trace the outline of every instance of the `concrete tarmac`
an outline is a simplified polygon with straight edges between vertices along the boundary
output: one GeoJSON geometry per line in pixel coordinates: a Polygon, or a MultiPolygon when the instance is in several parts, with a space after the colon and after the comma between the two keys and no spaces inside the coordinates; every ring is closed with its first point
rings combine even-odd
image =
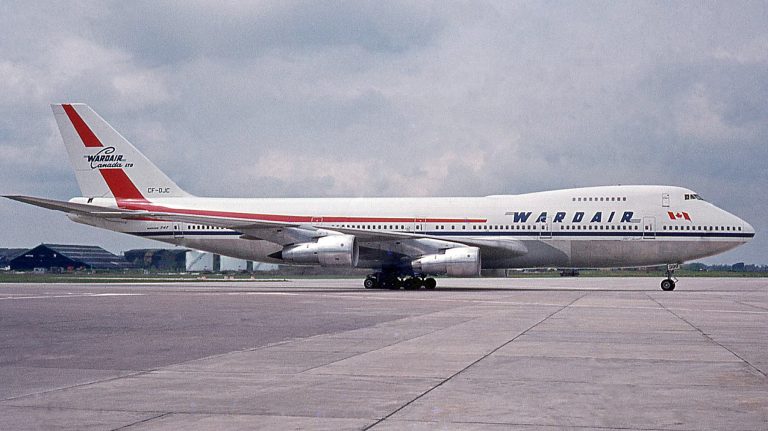
{"type": "Polygon", "coordinates": [[[230,282],[143,284],[0,284],[0,429],[6,430],[347,429],[598,429],[687,430],[701,429],[766,430],[768,421],[768,279],[683,278],[674,292],[661,292],[658,278],[478,279],[443,279],[435,291],[374,291],[362,289],[361,280],[295,280],[283,282],[230,282]]]}

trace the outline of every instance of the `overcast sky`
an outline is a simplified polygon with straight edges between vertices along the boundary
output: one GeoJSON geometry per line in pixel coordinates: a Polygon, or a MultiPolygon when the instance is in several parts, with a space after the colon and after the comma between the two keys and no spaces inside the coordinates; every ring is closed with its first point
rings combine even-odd
{"type": "MultiPolygon", "coordinates": [[[[685,186],[750,222],[759,231],[752,243],[706,261],[768,263],[768,196],[768,2],[433,2],[293,2],[281,0],[248,3],[199,1],[161,2],[1,2],[0,13],[0,191],[66,199],[80,194],[48,104],[52,102],[87,102],[188,192],[200,195],[269,197],[294,196],[452,196],[518,193],[570,187],[618,184],[665,184],[685,186]]],[[[0,247],[32,246],[42,242],[87,243],[117,251],[161,244],[71,223],[64,215],[2,199],[0,203],[0,247]]]]}

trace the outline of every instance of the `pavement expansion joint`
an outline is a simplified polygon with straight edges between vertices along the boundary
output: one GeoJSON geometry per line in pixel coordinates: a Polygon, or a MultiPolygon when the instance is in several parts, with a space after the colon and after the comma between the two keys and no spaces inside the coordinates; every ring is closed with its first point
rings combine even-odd
{"type": "Polygon", "coordinates": [[[14,405],[10,402],[33,397],[32,398],[51,393],[100,384],[131,377],[136,377],[152,373],[156,370],[142,370],[133,373],[110,377],[108,378],[82,382],[76,384],[53,388],[45,390],[2,399],[0,402],[9,405],[14,405]]]}
{"type": "Polygon", "coordinates": [[[711,336],[688,320],[676,313],[672,310],[667,308],[655,299],[649,296],[654,301],[667,311],[677,318],[693,328],[704,336],[707,340],[725,350],[754,370],[765,378],[768,378],[768,374],[731,349],[720,343],[711,336]]]}
{"type": "Polygon", "coordinates": [[[152,417],[137,421],[133,423],[123,426],[116,428],[114,428],[110,431],[117,431],[127,429],[134,426],[147,423],[154,420],[165,417],[174,413],[170,412],[165,412],[152,417]]]}
{"type": "Polygon", "coordinates": [[[768,312],[768,307],[764,307],[753,304],[748,303],[741,301],[733,301],[741,305],[747,306],[753,308],[766,312],[768,312]]]}
{"type": "MultiPolygon", "coordinates": [[[[311,367],[301,371],[301,373],[305,373],[317,369],[331,365],[345,360],[385,349],[407,341],[415,340],[422,337],[436,333],[479,318],[479,317],[467,319],[447,327],[437,328],[429,332],[413,336],[414,337],[398,340],[378,348],[354,353],[349,356],[342,358],[323,364],[311,367]]],[[[361,374],[355,374],[359,376],[364,376],[361,374]]],[[[391,321],[386,323],[392,323],[391,321]]],[[[423,315],[419,317],[425,316],[423,315]]]]}
{"type": "Polygon", "coordinates": [[[589,294],[584,293],[567,304],[552,312],[537,322],[520,333],[516,335],[480,357],[455,373],[440,381],[435,385],[400,406],[385,416],[379,419],[372,424],[364,428],[364,430],[370,429],[382,423],[391,417],[451,380],[478,363],[487,358],[499,350],[508,345],[534,328],[567,308],[589,294]]]}

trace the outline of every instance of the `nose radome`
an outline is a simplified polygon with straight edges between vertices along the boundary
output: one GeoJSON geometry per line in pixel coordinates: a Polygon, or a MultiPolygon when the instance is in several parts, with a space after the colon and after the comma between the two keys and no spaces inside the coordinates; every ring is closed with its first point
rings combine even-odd
{"type": "Polygon", "coordinates": [[[740,219],[740,220],[743,224],[743,228],[746,233],[750,233],[754,235],[755,231],[752,225],[745,221],[740,219]]]}
{"type": "Polygon", "coordinates": [[[756,233],[752,225],[747,222],[739,217],[732,214],[739,227],[740,225],[744,233],[752,234],[756,233]]]}

